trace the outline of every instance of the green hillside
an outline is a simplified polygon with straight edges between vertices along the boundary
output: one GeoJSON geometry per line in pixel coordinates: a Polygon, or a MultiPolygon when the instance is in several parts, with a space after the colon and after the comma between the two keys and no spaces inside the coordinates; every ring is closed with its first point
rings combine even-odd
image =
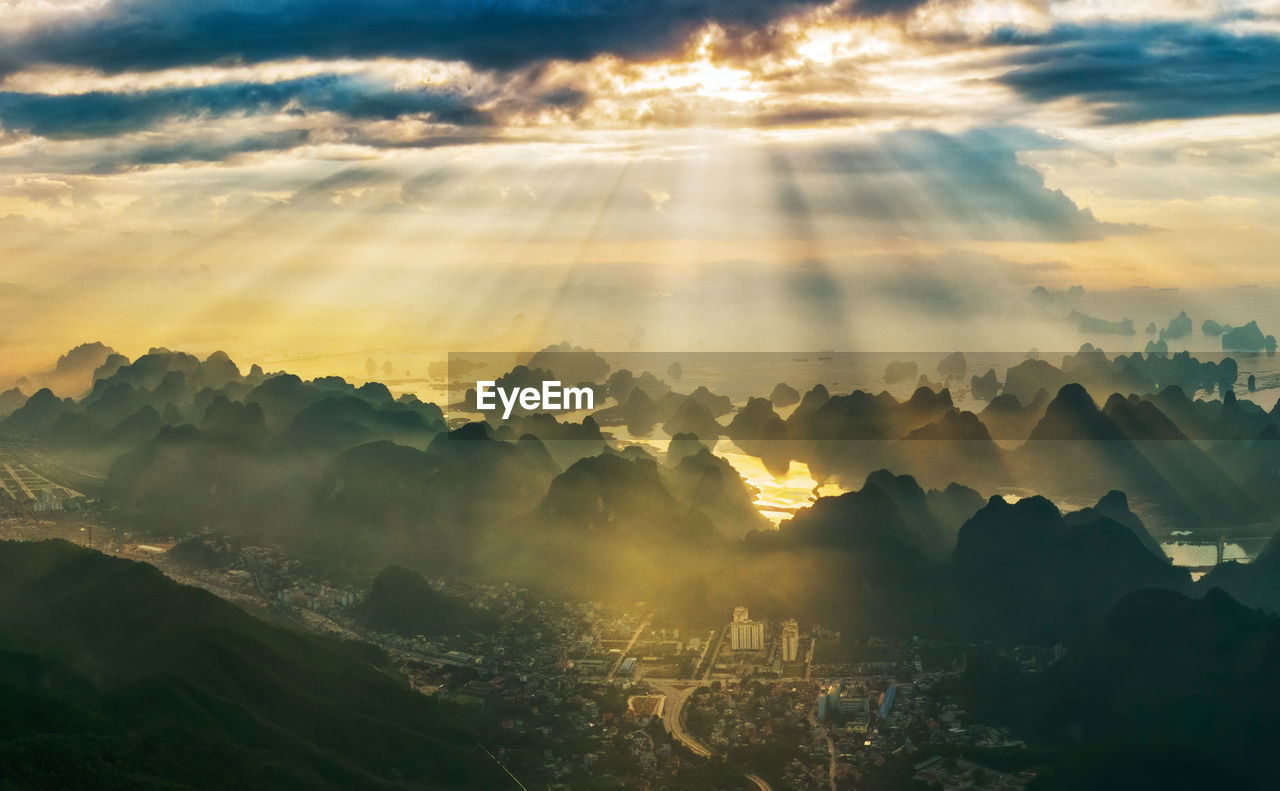
{"type": "Polygon", "coordinates": [[[505,788],[511,783],[476,744],[478,724],[463,719],[472,716],[421,696],[407,688],[377,648],[328,641],[271,626],[204,591],[176,584],[151,566],[113,558],[60,541],[32,543],[0,542],[0,788],[389,789],[505,788]]]}

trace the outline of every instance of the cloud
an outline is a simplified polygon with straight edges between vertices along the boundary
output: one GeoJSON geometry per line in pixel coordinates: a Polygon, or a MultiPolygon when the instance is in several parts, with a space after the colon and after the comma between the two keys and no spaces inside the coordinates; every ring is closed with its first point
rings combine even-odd
{"type": "MultiPolygon", "coordinates": [[[[76,65],[111,73],[233,61],[252,63],[295,57],[328,58],[422,57],[464,61],[485,68],[514,68],[549,59],[584,60],[605,52],[625,57],[648,57],[677,50],[691,34],[711,22],[732,29],[757,29],[787,15],[826,4],[823,0],[549,0],[360,0],[115,0],[96,12],[80,11],[29,29],[10,33],[0,50],[8,53],[0,71],[12,71],[37,63],[76,65]]],[[[920,5],[918,0],[872,0],[861,6],[868,15],[896,14],[920,5]]]]}
{"type": "Polygon", "coordinates": [[[493,120],[466,97],[454,91],[422,87],[400,90],[362,75],[320,75],[273,83],[238,83],[175,87],[139,92],[95,92],[68,94],[0,92],[0,124],[10,133],[25,133],[55,139],[69,139],[116,136],[150,129],[165,122],[241,114],[333,112],[357,120],[392,120],[406,115],[427,116],[436,122],[458,126],[485,126],[493,120]]]}
{"type": "Polygon", "coordinates": [[[97,170],[101,173],[108,173],[140,166],[198,162],[222,162],[240,154],[287,150],[304,144],[307,138],[306,130],[290,130],[279,132],[246,136],[229,142],[208,142],[188,140],[159,144],[144,144],[99,161],[97,170]]]}
{"type": "Polygon", "coordinates": [[[908,130],[879,136],[873,144],[779,148],[774,158],[779,210],[791,216],[856,218],[898,228],[902,234],[918,237],[1077,241],[1137,230],[1133,227],[1101,222],[1059,190],[1047,188],[1039,171],[1017,160],[1017,151],[1060,147],[1062,142],[1018,128],[977,129],[958,135],[908,130]]]}
{"type": "Polygon", "coordinates": [[[1108,124],[1280,112],[1280,38],[1262,34],[1236,35],[1197,23],[1149,23],[1124,25],[1062,26],[1037,36],[1006,33],[996,37],[996,42],[1019,46],[1020,51],[1003,59],[1012,69],[997,79],[1031,101],[1044,102],[1073,98],[1092,104],[1098,120],[1108,124]]]}

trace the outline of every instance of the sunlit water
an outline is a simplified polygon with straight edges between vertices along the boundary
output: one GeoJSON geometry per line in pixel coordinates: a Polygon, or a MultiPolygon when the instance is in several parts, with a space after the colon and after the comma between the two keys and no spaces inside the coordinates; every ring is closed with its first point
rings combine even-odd
{"type": "MultiPolygon", "coordinates": [[[[1175,566],[1201,567],[1214,565],[1217,561],[1217,545],[1213,543],[1185,542],[1176,541],[1162,543],[1161,547],[1170,558],[1175,566]]],[[[1223,562],[1232,560],[1246,563],[1251,559],[1245,549],[1239,544],[1229,542],[1224,545],[1223,562]]]]}
{"type": "MultiPolygon", "coordinates": [[[[792,517],[797,511],[814,503],[819,496],[833,496],[848,491],[834,483],[818,483],[804,462],[791,460],[787,473],[779,476],[770,472],[759,458],[745,453],[728,439],[719,439],[712,451],[727,461],[756,493],[753,503],[758,511],[775,526],[792,517]]],[[[638,445],[659,456],[665,454],[670,439],[659,429],[645,437],[633,437],[622,427],[616,426],[605,429],[615,440],[628,445],[638,445]]]]}
{"type": "Polygon", "coordinates": [[[820,496],[832,496],[844,493],[845,489],[833,483],[819,483],[811,474],[807,464],[792,460],[786,475],[776,476],[767,469],[759,458],[743,453],[731,443],[722,440],[717,446],[716,453],[729,461],[737,471],[757,492],[754,503],[758,511],[776,525],[792,517],[799,509],[809,506],[820,496]]]}

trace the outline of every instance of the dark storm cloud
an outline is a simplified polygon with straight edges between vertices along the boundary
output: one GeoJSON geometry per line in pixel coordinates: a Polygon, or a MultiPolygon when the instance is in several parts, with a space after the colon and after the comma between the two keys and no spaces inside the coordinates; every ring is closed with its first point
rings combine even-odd
{"type": "Polygon", "coordinates": [[[1029,47],[1004,60],[1015,68],[998,79],[1025,97],[1038,103],[1074,97],[1095,105],[1098,118],[1106,123],[1118,123],[1280,112],[1280,38],[1264,35],[1236,35],[1190,23],[1063,27],[1042,35],[1027,36],[1009,33],[997,37],[996,42],[1029,47]]]}
{"type": "Polygon", "coordinates": [[[398,90],[363,77],[323,75],[267,84],[238,83],[161,89],[142,92],[95,92],[76,94],[52,94],[0,92],[0,123],[6,130],[60,139],[114,136],[149,129],[165,121],[272,112],[333,112],[357,120],[388,120],[407,115],[426,115],[437,122],[461,126],[481,126],[490,123],[488,115],[474,108],[466,98],[455,93],[424,90],[398,90]]]}
{"type": "MultiPolygon", "coordinates": [[[[252,63],[292,57],[328,58],[415,57],[465,61],[481,67],[512,68],[547,59],[583,60],[605,52],[633,58],[673,51],[693,32],[711,21],[734,30],[755,30],[794,12],[826,4],[820,0],[415,0],[116,0],[95,13],[79,13],[0,43],[0,71],[11,71],[40,62],[92,67],[111,73],[233,61],[252,63]]],[[[868,0],[855,8],[855,13],[877,16],[901,13],[921,5],[920,0],[868,0]]]]}

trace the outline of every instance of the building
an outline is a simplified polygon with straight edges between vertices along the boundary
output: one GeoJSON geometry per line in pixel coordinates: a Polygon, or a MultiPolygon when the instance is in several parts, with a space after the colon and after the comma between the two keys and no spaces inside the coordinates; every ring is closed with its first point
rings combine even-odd
{"type": "Polygon", "coordinates": [[[864,695],[855,695],[847,697],[841,697],[838,704],[840,713],[844,719],[846,728],[859,733],[864,733],[869,729],[871,708],[868,698],[864,695]]]}
{"type": "Polygon", "coordinates": [[[879,710],[879,716],[882,719],[888,719],[888,710],[893,709],[893,699],[897,698],[897,687],[896,683],[891,683],[881,696],[881,710],[879,710]]]}
{"type": "Polygon", "coordinates": [[[730,646],[733,651],[764,651],[764,623],[752,621],[742,621],[731,624],[730,646]]]}
{"type": "Polygon", "coordinates": [[[734,619],[730,626],[730,648],[734,651],[764,651],[764,623],[750,620],[748,616],[748,610],[744,607],[736,607],[733,615],[734,619]]]}
{"type": "Polygon", "coordinates": [[[818,717],[820,720],[824,721],[839,710],[840,700],[839,686],[833,684],[826,687],[820,691],[817,699],[818,717]]]}
{"type": "Polygon", "coordinates": [[[869,729],[871,710],[871,704],[867,696],[855,689],[846,688],[842,685],[832,684],[820,690],[817,700],[817,712],[819,720],[826,721],[838,716],[848,730],[863,733],[869,729]]]}
{"type": "Polygon", "coordinates": [[[41,489],[36,491],[32,507],[33,511],[40,513],[59,512],[63,510],[63,501],[52,489],[41,489]]]}
{"type": "Polygon", "coordinates": [[[783,662],[797,662],[799,655],[799,645],[800,639],[798,623],[794,618],[782,622],[780,639],[783,662]]]}

